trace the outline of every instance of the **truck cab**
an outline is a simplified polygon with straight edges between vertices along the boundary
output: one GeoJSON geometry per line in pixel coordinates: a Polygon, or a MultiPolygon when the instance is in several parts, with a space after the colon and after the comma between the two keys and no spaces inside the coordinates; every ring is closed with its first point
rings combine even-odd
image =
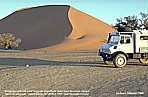
{"type": "Polygon", "coordinates": [[[109,34],[108,43],[101,46],[99,50],[99,56],[102,56],[103,59],[106,64],[114,64],[116,68],[117,67],[124,67],[126,65],[126,61],[129,59],[139,59],[141,63],[148,64],[148,30],[135,30],[132,32],[113,32],[109,34]]]}

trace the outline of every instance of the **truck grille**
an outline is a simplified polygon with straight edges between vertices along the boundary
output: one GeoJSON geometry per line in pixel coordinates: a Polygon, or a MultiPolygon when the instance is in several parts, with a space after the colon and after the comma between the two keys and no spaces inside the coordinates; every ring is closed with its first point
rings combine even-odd
{"type": "Polygon", "coordinates": [[[108,48],[104,48],[103,47],[102,52],[108,53],[109,51],[109,49],[108,48]]]}

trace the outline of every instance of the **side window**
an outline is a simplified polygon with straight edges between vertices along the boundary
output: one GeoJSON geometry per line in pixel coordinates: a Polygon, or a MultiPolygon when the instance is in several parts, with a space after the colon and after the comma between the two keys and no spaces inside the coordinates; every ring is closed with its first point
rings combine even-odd
{"type": "Polygon", "coordinates": [[[121,36],[121,38],[120,43],[123,44],[124,44],[124,36],[121,36]]]}
{"type": "Polygon", "coordinates": [[[121,38],[120,43],[123,44],[127,44],[131,43],[130,38],[129,36],[121,36],[121,38]]]}
{"type": "Polygon", "coordinates": [[[130,37],[126,36],[125,37],[125,44],[131,43],[130,42],[130,37]]]}
{"type": "Polygon", "coordinates": [[[148,40],[148,36],[140,36],[140,40],[148,40]]]}

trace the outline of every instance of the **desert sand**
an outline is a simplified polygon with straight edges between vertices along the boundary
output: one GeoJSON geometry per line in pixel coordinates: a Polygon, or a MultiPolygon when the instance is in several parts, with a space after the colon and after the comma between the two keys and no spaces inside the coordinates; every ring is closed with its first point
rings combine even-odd
{"type": "MultiPolygon", "coordinates": [[[[135,96],[142,97],[148,97],[148,66],[139,63],[135,60],[128,62],[126,67],[122,68],[114,68],[114,66],[109,66],[104,64],[101,57],[98,57],[96,51],[85,51],[51,52],[46,53],[44,52],[34,52],[10,51],[4,52],[4,51],[0,53],[0,97],[16,97],[9,94],[11,96],[7,96],[5,90],[10,91],[14,90],[15,91],[22,90],[20,91],[29,90],[43,90],[48,91],[53,90],[57,90],[65,91],[63,90],[79,91],[83,90],[84,91],[89,91],[88,94],[90,97],[119,97],[123,96],[126,97],[130,96],[135,97],[135,96]],[[138,94],[126,94],[127,92],[134,93],[138,94]],[[124,92],[125,94],[120,94],[124,92]]],[[[52,96],[53,97],[77,97],[75,94],[67,96],[61,95],[52,96]]],[[[37,96],[40,97],[51,97],[51,95],[42,94],[37,96]]],[[[19,97],[31,97],[27,95],[29,94],[25,94],[25,96],[20,96],[22,95],[16,96],[19,97]]],[[[79,97],[85,97],[83,94],[79,97]]],[[[37,97],[35,93],[33,97],[37,97]]]]}
{"type": "Polygon", "coordinates": [[[0,33],[8,32],[11,33],[15,34],[16,36],[17,37],[22,39],[22,43],[20,45],[18,49],[21,50],[27,50],[46,51],[67,50],[96,50],[103,44],[104,44],[108,36],[108,32],[111,32],[115,30],[112,27],[106,23],[76,9],[70,6],[66,5],[49,5],[45,6],[33,7],[28,8],[24,8],[13,13],[1,20],[0,21],[0,33]]]}

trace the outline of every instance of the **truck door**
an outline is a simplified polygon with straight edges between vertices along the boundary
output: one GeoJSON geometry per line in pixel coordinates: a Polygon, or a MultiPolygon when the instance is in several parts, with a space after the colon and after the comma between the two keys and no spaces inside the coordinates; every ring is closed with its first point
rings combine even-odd
{"type": "Polygon", "coordinates": [[[133,53],[134,52],[133,45],[133,40],[131,36],[132,35],[120,35],[120,40],[119,47],[119,51],[123,51],[125,53],[133,53]]]}

